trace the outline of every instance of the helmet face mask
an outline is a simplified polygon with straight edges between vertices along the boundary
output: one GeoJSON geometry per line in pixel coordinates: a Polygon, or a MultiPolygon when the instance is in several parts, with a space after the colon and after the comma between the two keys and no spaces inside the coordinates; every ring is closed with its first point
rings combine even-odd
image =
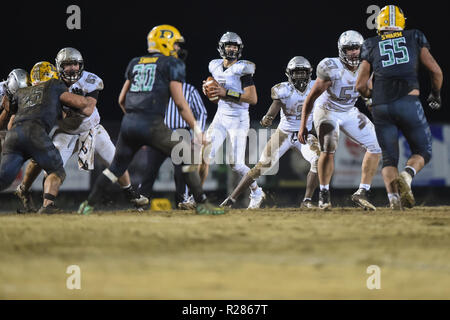
{"type": "Polygon", "coordinates": [[[81,78],[84,68],[84,63],[83,58],[81,54],[77,49],[68,47],[62,49],[59,51],[55,60],[56,64],[56,68],[62,79],[66,82],[72,84],[76,82],[81,78]],[[67,68],[65,67],[69,65],[78,65],[78,69],[71,67],[67,68]]]}
{"type": "Polygon", "coordinates": [[[361,61],[360,58],[360,50],[364,41],[364,39],[361,34],[353,30],[349,30],[341,34],[338,41],[338,45],[339,57],[342,62],[348,66],[354,68],[358,67],[361,61]],[[348,52],[352,50],[354,52],[348,52]]]}
{"type": "Polygon", "coordinates": [[[222,58],[227,60],[232,61],[236,60],[240,58],[242,54],[242,50],[244,46],[240,37],[236,33],[232,32],[226,32],[219,41],[218,46],[218,52],[222,58]]]}
{"type": "Polygon", "coordinates": [[[287,66],[285,73],[289,81],[295,88],[301,92],[305,91],[311,80],[312,70],[313,70],[311,65],[307,59],[301,56],[296,56],[290,60],[287,66]]]}

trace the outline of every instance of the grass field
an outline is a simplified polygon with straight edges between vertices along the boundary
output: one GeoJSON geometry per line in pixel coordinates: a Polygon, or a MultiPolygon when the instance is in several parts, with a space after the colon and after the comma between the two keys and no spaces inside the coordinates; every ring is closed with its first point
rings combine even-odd
{"type": "Polygon", "coordinates": [[[251,211],[233,210],[222,216],[199,216],[191,212],[182,211],[137,213],[124,211],[97,213],[88,217],[71,214],[49,216],[6,214],[0,216],[0,298],[15,299],[450,299],[450,207],[418,207],[402,212],[393,212],[384,208],[371,213],[352,208],[338,208],[329,212],[303,211],[293,208],[251,211]],[[68,265],[78,265],[81,270],[81,290],[68,290],[66,286],[68,265]],[[369,265],[378,265],[381,271],[381,290],[369,290],[365,284],[370,275],[366,271],[369,265]]]}

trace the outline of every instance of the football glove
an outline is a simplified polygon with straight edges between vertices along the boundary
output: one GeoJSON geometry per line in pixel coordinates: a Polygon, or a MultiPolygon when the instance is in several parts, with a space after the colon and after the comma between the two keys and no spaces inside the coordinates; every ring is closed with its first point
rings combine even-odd
{"type": "Polygon", "coordinates": [[[261,126],[266,127],[267,127],[271,126],[273,121],[274,117],[266,115],[265,115],[260,122],[261,126]]]}
{"type": "Polygon", "coordinates": [[[430,108],[434,110],[439,110],[441,107],[442,102],[441,101],[440,93],[438,92],[431,92],[427,100],[427,102],[430,108]]]}

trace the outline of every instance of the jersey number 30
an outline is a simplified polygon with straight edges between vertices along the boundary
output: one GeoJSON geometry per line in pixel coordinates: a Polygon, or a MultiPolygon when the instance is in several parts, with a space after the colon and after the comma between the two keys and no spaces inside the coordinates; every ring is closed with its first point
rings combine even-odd
{"type": "Polygon", "coordinates": [[[379,42],[380,56],[386,56],[387,54],[388,59],[382,61],[383,67],[388,67],[397,64],[409,63],[409,55],[408,50],[406,46],[406,41],[404,37],[400,37],[402,38],[389,39],[379,42]],[[401,53],[401,57],[396,57],[394,53],[401,53]]]}
{"type": "Polygon", "coordinates": [[[134,66],[133,71],[134,77],[134,81],[131,86],[130,91],[133,92],[147,92],[152,90],[155,81],[155,77],[156,65],[154,64],[138,64],[134,66]]]}

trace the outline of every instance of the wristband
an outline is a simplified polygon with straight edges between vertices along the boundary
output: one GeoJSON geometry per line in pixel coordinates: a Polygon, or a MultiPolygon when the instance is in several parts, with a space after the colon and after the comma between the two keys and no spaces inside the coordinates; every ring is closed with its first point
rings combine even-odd
{"type": "Polygon", "coordinates": [[[239,101],[241,96],[241,93],[228,89],[226,92],[226,96],[231,99],[235,101],[239,101]]]}

